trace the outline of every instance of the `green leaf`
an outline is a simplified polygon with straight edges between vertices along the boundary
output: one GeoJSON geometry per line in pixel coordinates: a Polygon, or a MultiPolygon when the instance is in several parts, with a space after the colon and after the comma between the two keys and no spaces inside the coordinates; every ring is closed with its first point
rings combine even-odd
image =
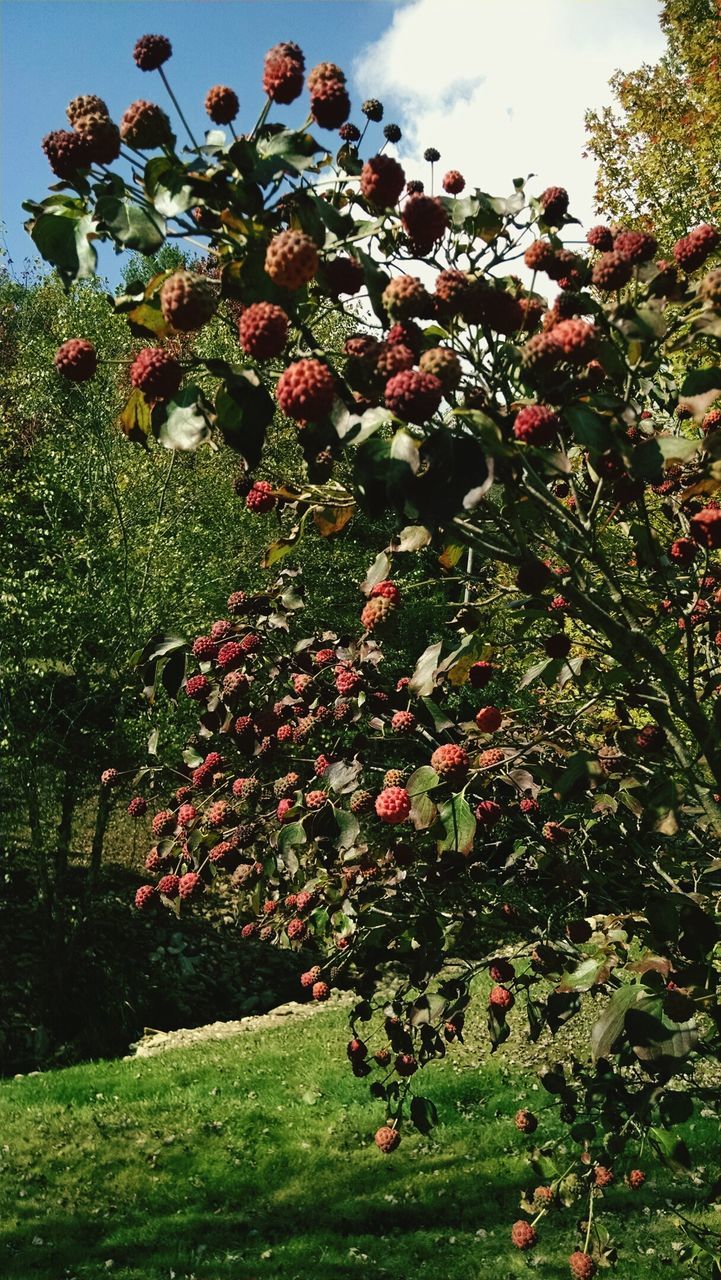
{"type": "Polygon", "coordinates": [[[421,766],[411,774],[406,785],[406,789],[412,798],[420,795],[438,786],[440,782],[440,778],[434,769],[430,766],[421,766]]]}
{"type": "Polygon", "coordinates": [[[153,415],[154,422],[159,424],[158,435],[159,442],[167,449],[192,452],[211,438],[211,432],[209,419],[203,404],[202,394],[197,386],[192,385],[181,390],[176,397],[164,406],[158,406],[153,415]]]}
{"type": "Polygon", "coordinates": [[[296,525],[290,531],[288,535],[277,539],[267,547],[260,561],[262,568],[268,569],[288,555],[298,543],[300,535],[300,525],[296,525]]]}
{"type": "Polygon", "coordinates": [[[278,839],[278,847],[281,858],[289,871],[293,874],[298,870],[298,861],[293,851],[307,843],[306,833],[301,822],[297,822],[282,826],[278,839]],[[289,860],[295,861],[295,870],[291,871],[289,860]]]}
{"type": "Polygon", "coordinates": [[[410,1118],[415,1128],[425,1135],[429,1134],[433,1126],[438,1123],[438,1113],[435,1104],[429,1099],[414,1094],[410,1106],[410,1118]]]}
{"type": "Polygon", "coordinates": [[[258,160],[252,176],[261,185],[267,185],[280,174],[287,173],[299,175],[315,165],[314,157],[325,149],[309,134],[299,131],[283,130],[260,140],[257,145],[258,160]]]}
{"type": "Polygon", "coordinates": [[[335,816],[339,833],[337,844],[340,851],[345,851],[353,847],[360,831],[360,827],[357,818],[350,811],[339,809],[335,809],[335,816]]]}
{"type": "Polygon", "coordinates": [[[476,826],[476,820],[468,802],[462,794],[457,794],[440,807],[438,820],[441,830],[437,845],[439,851],[455,851],[467,855],[472,850],[476,826]]]}
{"type": "Polygon", "coordinates": [[[607,1057],[613,1045],[623,1031],[626,1012],[636,1000],[641,988],[636,985],[624,985],[615,990],[603,1012],[593,1026],[591,1032],[591,1050],[594,1061],[607,1057]]]}
{"type": "Polygon", "coordinates": [[[594,451],[600,453],[613,448],[615,443],[613,434],[608,420],[596,413],[588,406],[582,403],[577,404],[566,407],[563,412],[564,419],[570,426],[577,441],[594,451]]]}
{"type": "Polygon", "coordinates": [[[715,390],[721,391],[721,368],[716,366],[699,369],[695,369],[687,372],[680,389],[681,396],[693,396],[715,390]]]}
{"type": "Polygon", "coordinates": [[[32,224],[30,234],[42,257],[53,265],[66,283],[74,279],[87,278],[94,274],[97,260],[96,250],[87,237],[96,230],[92,217],[88,214],[79,216],[78,212],[65,209],[54,213],[44,213],[32,224]]]}
{"type": "Polygon", "coordinates": [[[430,695],[435,687],[435,676],[442,647],[442,640],[428,646],[418,660],[409,684],[409,691],[417,696],[422,697],[430,695]]]}
{"type": "Polygon", "coordinates": [[[262,384],[253,385],[249,379],[238,379],[219,389],[215,401],[217,424],[227,444],[244,457],[249,468],[254,468],[260,460],[265,439],[266,428],[273,419],[275,405],[270,395],[262,384]]]}
{"type": "Polygon", "coordinates": [[[129,397],[118,418],[121,429],[128,439],[141,443],[146,445],[151,428],[151,410],[140,388],[134,388],[130,393],[129,397]]]}
{"type": "Polygon", "coordinates": [[[164,244],[166,233],[165,220],[158,214],[136,205],[129,198],[103,197],[97,201],[96,214],[98,220],[108,231],[116,242],[126,248],[137,250],[146,255],[154,254],[164,244]]]}
{"type": "Polygon", "coordinates": [[[426,792],[413,795],[411,803],[410,819],[416,831],[430,829],[436,818],[437,810],[435,805],[426,792]]]}

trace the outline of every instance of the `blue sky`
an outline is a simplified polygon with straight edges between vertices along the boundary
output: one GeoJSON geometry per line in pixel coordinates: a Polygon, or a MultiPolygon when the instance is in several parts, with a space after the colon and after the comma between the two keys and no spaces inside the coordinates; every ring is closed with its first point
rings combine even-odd
{"type": "MultiPolygon", "coordinates": [[[[323,60],[332,60],[349,69],[360,47],[376,40],[393,19],[394,0],[150,0],[0,0],[2,139],[0,158],[0,219],[5,227],[6,244],[17,271],[34,249],[23,227],[22,199],[43,199],[53,177],[39,143],[51,129],[68,128],[64,107],[76,94],[92,92],[104,97],[116,121],[132,100],[145,97],[172,111],[158,74],[138,71],[131,55],[135,40],[144,33],[162,32],[171,39],[174,54],[165,71],[192,127],[210,127],[202,105],[209,86],[221,82],[234,87],[241,100],[240,129],[252,125],[264,100],[260,83],[264,52],[275,42],[294,39],[304,48],[308,68],[323,60]]],[[[291,109],[302,121],[306,106],[305,94],[291,109]]],[[[112,251],[103,260],[106,267],[114,267],[112,251]]]]}
{"type": "MultiPolygon", "coordinates": [[[[356,122],[363,97],[380,96],[386,107],[385,120],[398,120],[405,133],[397,151],[409,177],[427,177],[421,154],[431,144],[442,152],[441,170],[460,167],[470,183],[498,195],[509,194],[513,177],[535,173],[534,191],[555,183],[570,189],[572,211],[584,221],[593,220],[593,162],[584,156],[583,109],[609,101],[607,82],[614,70],[656,61],[664,47],[658,22],[658,0],[149,0],[0,0],[0,80],[2,134],[0,145],[0,217],[16,272],[34,249],[23,227],[22,199],[43,199],[52,176],[39,144],[44,133],[67,126],[64,106],[76,94],[94,92],[105,98],[115,120],[138,97],[157,101],[173,114],[158,73],[140,73],[131,58],[134,41],[146,32],[162,32],[170,37],[175,53],[165,69],[194,129],[202,131],[209,123],[202,107],[206,91],[213,83],[231,84],[241,99],[240,131],[253,123],[262,104],[261,76],[264,52],[275,42],[293,38],[304,48],[308,68],[325,59],[339,63],[348,74],[356,122]]],[[[304,118],[307,96],[289,108],[275,108],[275,117],[298,123],[304,118]]],[[[117,282],[120,267],[110,248],[102,248],[99,267],[117,282]]]]}

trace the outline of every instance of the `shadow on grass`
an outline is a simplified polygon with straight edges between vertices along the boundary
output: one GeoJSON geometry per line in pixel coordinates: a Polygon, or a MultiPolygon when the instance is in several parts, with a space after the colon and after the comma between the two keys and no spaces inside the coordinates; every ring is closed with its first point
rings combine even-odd
{"type": "MultiPolygon", "coordinates": [[[[108,1274],[142,1278],[192,1275],[197,1280],[249,1280],[253,1277],[306,1275],[314,1280],[336,1280],[361,1268],[349,1250],[374,1250],[383,1236],[383,1260],[405,1276],[424,1262],[438,1266],[438,1237],[473,1237],[503,1226],[503,1278],[515,1273],[515,1257],[509,1260],[505,1229],[518,1215],[518,1196],[529,1172],[510,1156],[502,1179],[495,1159],[491,1170],[481,1163],[441,1152],[378,1167],[374,1153],[363,1152],[340,1169],[336,1151],[324,1176],[319,1176],[315,1153],[307,1168],[265,1168],[255,1177],[238,1170],[234,1189],[231,1171],[199,1188],[177,1179],[179,1202],[191,1192],[193,1204],[173,1206],[152,1202],[132,1211],[109,1207],[102,1220],[90,1213],[35,1217],[14,1230],[0,1230],[0,1274],[6,1280],[59,1280],[63,1277],[98,1277],[108,1274]],[[277,1272],[278,1260],[257,1261],[267,1252],[283,1252],[283,1267],[277,1272]]],[[[622,1191],[606,1196],[603,1211],[613,1235],[628,1231],[628,1204],[622,1191]]],[[[696,1197],[691,1187],[675,1189],[675,1202],[691,1207],[696,1197]]],[[[634,1208],[641,1224],[644,1197],[634,1197],[634,1208]]],[[[468,1271],[478,1277],[499,1273],[468,1271]]]]}

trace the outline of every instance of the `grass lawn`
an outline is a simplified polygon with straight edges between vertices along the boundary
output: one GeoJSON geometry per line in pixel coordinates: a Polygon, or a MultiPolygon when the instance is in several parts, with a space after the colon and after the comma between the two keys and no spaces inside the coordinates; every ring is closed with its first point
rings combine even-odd
{"type": "MultiPolygon", "coordinates": [[[[430,1139],[409,1131],[395,1155],[383,1158],[371,1142],[382,1112],[368,1097],[367,1082],[355,1081],[344,1058],[345,1014],[333,1009],[297,1024],[134,1061],[100,1062],[0,1084],[0,1276],[5,1280],[90,1280],[110,1276],[117,1280],[312,1280],[372,1275],[397,1280],[511,1280],[533,1272],[550,1280],[568,1280],[567,1255],[579,1245],[576,1223],[584,1208],[554,1212],[540,1224],[540,1242],[532,1254],[519,1254],[509,1243],[510,1225],[518,1217],[520,1192],[539,1183],[523,1155],[527,1143],[511,1123],[515,1109],[528,1101],[536,1073],[514,1066],[512,1044],[479,1065],[479,1045],[453,1050],[443,1064],[425,1070],[422,1090],[439,1108],[441,1122],[430,1139]]],[[[644,1280],[679,1277],[678,1248],[683,1237],[674,1209],[718,1225],[718,1214],[696,1205],[700,1192],[691,1180],[674,1184],[649,1160],[647,1185],[637,1194],[613,1187],[598,1208],[619,1249],[618,1278],[644,1280]]],[[[692,1121],[685,1133],[692,1150],[711,1170],[716,1162],[717,1124],[711,1118],[692,1121]]],[[[543,1120],[536,1138],[552,1139],[556,1131],[542,1090],[530,1096],[543,1120]]]]}

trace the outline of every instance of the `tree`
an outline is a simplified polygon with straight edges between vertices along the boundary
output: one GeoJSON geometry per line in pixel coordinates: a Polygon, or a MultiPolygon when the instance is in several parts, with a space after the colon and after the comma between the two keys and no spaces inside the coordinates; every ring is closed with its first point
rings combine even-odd
{"type": "MultiPolygon", "coordinates": [[[[639,1186],[638,1153],[649,1148],[676,1165],[690,1158],[673,1129],[719,1090],[696,1073],[701,1059],[720,1056],[717,892],[721,778],[716,699],[721,529],[717,366],[694,371],[678,391],[668,358],[684,344],[719,341],[721,272],[711,267],[721,236],[711,223],[685,230],[665,263],[650,232],[593,228],[585,255],[564,246],[570,198],[559,186],[532,197],[517,180],[509,197],[495,198],[448,172],[441,197],[427,197],[382,149],[363,161],[342,71],[326,62],[309,74],[311,120],[342,135],[335,157],[310,133],[267,121],[274,101],[289,103],[302,93],[304,62],[297,45],[279,45],[265,58],[266,103],[254,128],[235,138],[235,93],[217,85],[206,99],[214,129],[185,163],[161,109],[133,103],[117,128],[101,110],[70,104],[73,134],[51,135],[44,148],[70,194],[30,206],[33,239],[68,277],[87,269],[87,232],[154,254],[171,226],[205,235],[216,276],[168,269],[114,302],[135,334],[153,337],[130,368],[134,390],[124,417],[133,437],[188,451],[221,437],[256,471],[277,410],[295,423],[308,475],[289,479],[281,458],[273,481],[248,476],[246,508],[260,519],[281,508],[284,535],[274,541],[268,564],[312,529],[340,535],[356,509],[376,518],[394,513],[398,531],[378,552],[361,586],[366,599],[355,635],[339,635],[329,600],[319,626],[297,638],[300,595],[287,571],[260,590],[233,592],[225,616],[190,645],[191,672],[154,638],[141,655],[144,683],[200,704],[199,730],[185,752],[182,784],[153,819],[152,882],[137,894],[138,911],[186,910],[229,871],[248,945],[316,943],[320,959],[303,984],[318,1001],[341,979],[357,989],[348,1059],[387,1112],[375,1141],[389,1155],[408,1122],[427,1132],[434,1110],[415,1089],[419,1071],[460,1034],[476,975],[489,972],[488,1023],[494,1048],[523,1009],[532,1041],[588,1008],[594,1014],[589,1052],[541,1073],[578,1153],[577,1172],[545,1164],[551,1185],[510,1232],[515,1247],[530,1249],[549,1204],[588,1194],[587,1229],[568,1260],[573,1276],[591,1276],[609,1257],[594,1205],[615,1175],[639,1186]],[[412,673],[384,672],[385,632],[408,611],[407,561],[432,554],[454,611],[451,633],[423,650],[412,673]],[[204,326],[238,302],[241,361],[203,354],[204,326]],[[133,180],[98,168],[99,139],[160,151],[133,180]],[[337,351],[319,340],[321,323],[340,309],[357,318],[357,332],[337,351]],[[527,290],[511,271],[521,253],[535,277],[527,290]],[[545,275],[563,290],[550,306],[535,285],[545,275]],[[396,982],[390,1003],[377,994],[380,973],[396,982]],[[194,354],[183,353],[183,334],[201,332],[194,354]],[[460,978],[447,973],[449,956],[466,959],[460,978]]],[[[92,342],[81,336],[58,349],[59,374],[90,383],[98,360],[92,342]]],[[[160,68],[172,53],[165,37],[142,37],[135,58],[145,70],[160,68]]],[[[520,1133],[533,1133],[538,1119],[525,1107],[515,1119],[520,1133]]],[[[383,109],[373,100],[362,109],[376,123],[383,109]]]]}
{"type": "Polygon", "coordinates": [[[721,97],[720,79],[721,35],[718,7],[714,0],[667,0],[660,13],[668,45],[659,63],[630,72],[616,72],[611,81],[616,105],[587,113],[588,149],[597,162],[596,201],[598,212],[611,218],[652,229],[665,253],[690,225],[719,218],[719,192],[721,188],[721,97]]]}

